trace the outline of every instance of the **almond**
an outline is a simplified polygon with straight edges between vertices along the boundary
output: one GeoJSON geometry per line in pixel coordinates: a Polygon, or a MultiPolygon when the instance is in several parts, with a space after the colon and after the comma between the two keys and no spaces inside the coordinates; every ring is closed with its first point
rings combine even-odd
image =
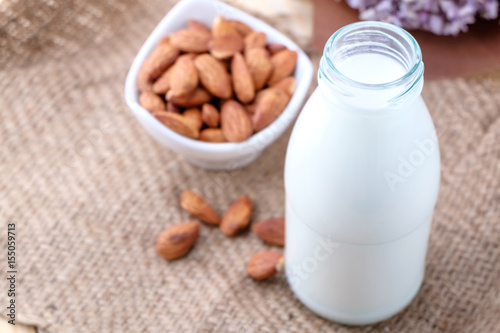
{"type": "Polygon", "coordinates": [[[209,54],[203,54],[195,57],[194,63],[198,71],[200,81],[205,88],[212,94],[217,97],[224,99],[230,98],[232,94],[231,83],[231,79],[229,74],[224,67],[219,61],[209,54]]]}
{"type": "Polygon", "coordinates": [[[149,78],[149,76],[147,72],[141,68],[138,73],[137,80],[137,87],[139,91],[139,92],[152,91],[153,91],[153,80],[149,78]]]}
{"type": "Polygon", "coordinates": [[[228,100],[222,105],[221,110],[220,118],[221,126],[222,131],[226,139],[231,142],[238,142],[243,141],[249,138],[252,134],[253,130],[251,121],[248,114],[241,104],[233,100],[228,100]]]}
{"type": "Polygon", "coordinates": [[[249,26],[242,22],[237,20],[228,20],[228,21],[239,33],[242,37],[244,37],[250,33],[252,32],[252,30],[249,26]]]}
{"type": "Polygon", "coordinates": [[[250,221],[252,213],[252,205],[249,197],[245,195],[241,197],[234,201],[225,213],[222,219],[220,226],[221,230],[225,235],[230,236],[234,236],[245,229],[248,225],[250,221]]]}
{"type": "Polygon", "coordinates": [[[207,129],[203,129],[200,133],[199,140],[203,141],[210,142],[218,143],[227,142],[227,141],[224,136],[221,129],[217,128],[205,128],[207,129]]]}
{"type": "Polygon", "coordinates": [[[279,271],[283,270],[283,256],[281,253],[273,251],[265,251],[254,254],[247,263],[247,272],[249,276],[256,280],[262,280],[270,277],[274,275],[279,271]]]}
{"type": "Polygon", "coordinates": [[[273,70],[272,65],[268,51],[264,49],[260,48],[254,48],[245,53],[245,59],[247,63],[251,75],[252,75],[254,86],[257,91],[263,88],[270,76],[273,70]]]}
{"type": "Polygon", "coordinates": [[[297,52],[290,50],[286,49],[279,52],[275,54],[271,57],[271,62],[273,66],[273,70],[268,82],[269,85],[272,85],[284,78],[290,75],[294,70],[296,65],[297,57],[297,52]]]}
{"type": "Polygon", "coordinates": [[[266,89],[267,93],[263,94],[261,99],[258,103],[256,107],[255,112],[252,117],[253,128],[257,132],[268,126],[270,124],[282,113],[289,101],[289,97],[287,94],[280,90],[268,88],[266,89]]]}
{"type": "Polygon", "coordinates": [[[156,243],[156,252],[162,257],[167,260],[173,260],[181,257],[188,252],[195,243],[199,235],[200,228],[198,223],[194,221],[189,221],[169,228],[163,231],[159,236],[156,243]]]}
{"type": "Polygon", "coordinates": [[[202,119],[205,124],[209,127],[215,128],[219,126],[220,115],[216,107],[211,104],[207,103],[204,103],[202,107],[202,119]]]}
{"type": "Polygon", "coordinates": [[[152,85],[152,91],[157,94],[163,94],[167,93],[171,86],[170,84],[172,69],[176,66],[170,66],[152,85]]]}
{"type": "Polygon", "coordinates": [[[284,45],[277,43],[271,43],[267,45],[267,47],[271,55],[273,55],[283,50],[287,49],[288,48],[284,45]]]}
{"type": "Polygon", "coordinates": [[[202,128],[203,124],[201,112],[198,108],[192,108],[185,110],[182,114],[182,116],[189,122],[191,126],[195,128],[199,131],[202,128]]]}
{"type": "Polygon", "coordinates": [[[266,46],[266,34],[261,32],[252,32],[245,37],[244,42],[244,46],[245,52],[253,48],[265,48],[266,46]]]}
{"type": "Polygon", "coordinates": [[[209,47],[211,55],[218,59],[227,59],[231,58],[234,54],[243,50],[244,45],[242,37],[238,35],[225,35],[223,36],[214,37],[209,43],[209,47]]]}
{"type": "Polygon", "coordinates": [[[192,191],[187,190],[181,193],[180,200],[181,207],[185,210],[190,214],[209,224],[214,225],[219,225],[221,221],[220,218],[210,205],[201,197],[192,191]]]}
{"type": "Polygon", "coordinates": [[[179,54],[179,50],[175,47],[169,42],[160,42],[157,46],[146,59],[142,65],[140,71],[147,79],[152,80],[157,78],[164,73],[167,68],[175,61],[179,54]]]}
{"type": "Polygon", "coordinates": [[[188,29],[195,29],[202,30],[211,34],[211,29],[203,23],[199,21],[192,19],[190,20],[188,20],[187,25],[188,29]]]}
{"type": "Polygon", "coordinates": [[[255,90],[253,80],[244,58],[240,53],[236,53],[233,58],[231,64],[231,68],[233,87],[236,96],[242,103],[246,104],[250,102],[254,99],[255,95],[255,90]]]}
{"type": "Polygon", "coordinates": [[[170,101],[169,100],[166,104],[166,111],[171,112],[173,112],[179,114],[180,112],[179,108],[176,106],[170,101]]]}
{"type": "Polygon", "coordinates": [[[240,36],[240,35],[237,29],[232,24],[221,16],[216,16],[213,21],[212,30],[212,35],[215,37],[230,35],[240,36]]]}
{"type": "Polygon", "coordinates": [[[183,29],[173,33],[170,37],[171,44],[178,48],[180,50],[184,52],[189,52],[200,53],[208,51],[208,44],[212,36],[209,31],[205,31],[201,29],[189,29],[183,29]]]}
{"type": "Polygon", "coordinates": [[[166,97],[167,101],[169,101],[176,105],[176,106],[189,108],[192,107],[196,107],[208,102],[213,98],[205,89],[198,87],[192,92],[186,95],[176,96],[170,95],[172,94],[167,93],[166,97]]]}
{"type": "Polygon", "coordinates": [[[265,220],[261,221],[252,225],[252,231],[260,238],[265,242],[269,244],[283,247],[285,241],[284,236],[285,226],[285,222],[284,218],[272,218],[265,220]]]}
{"type": "Polygon", "coordinates": [[[161,111],[156,111],[152,113],[159,121],[172,130],[180,134],[190,138],[196,139],[199,135],[199,131],[195,128],[192,125],[188,120],[181,115],[173,112],[161,111]]]}
{"type": "Polygon", "coordinates": [[[145,91],[140,94],[139,100],[139,104],[144,108],[149,111],[156,111],[165,110],[165,104],[161,97],[160,97],[154,93],[149,91],[145,91]]]}
{"type": "Polygon", "coordinates": [[[290,97],[292,96],[295,91],[296,87],[296,81],[294,77],[293,76],[289,76],[277,82],[271,86],[271,88],[278,89],[283,91],[290,97]]]}
{"type": "Polygon", "coordinates": [[[173,66],[170,72],[170,91],[173,96],[177,96],[186,95],[193,91],[198,85],[198,71],[194,65],[193,58],[193,54],[186,54],[179,57],[173,66]]]}

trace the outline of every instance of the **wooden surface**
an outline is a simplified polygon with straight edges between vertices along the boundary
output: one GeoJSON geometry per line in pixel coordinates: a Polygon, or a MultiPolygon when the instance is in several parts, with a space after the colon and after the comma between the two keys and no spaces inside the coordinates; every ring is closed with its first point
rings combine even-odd
{"type": "Polygon", "coordinates": [[[37,331],[35,327],[18,324],[14,325],[9,324],[5,318],[4,317],[0,317],[0,333],[37,333],[37,331]]]}

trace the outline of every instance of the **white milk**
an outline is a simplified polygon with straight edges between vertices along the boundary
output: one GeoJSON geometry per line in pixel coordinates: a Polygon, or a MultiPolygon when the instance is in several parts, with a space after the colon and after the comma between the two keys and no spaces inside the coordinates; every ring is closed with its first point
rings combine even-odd
{"type": "MultiPolygon", "coordinates": [[[[423,280],[427,241],[438,191],[440,167],[439,150],[432,120],[420,95],[422,84],[420,60],[416,61],[418,70],[396,84],[388,84],[402,77],[411,70],[413,64],[409,60],[407,69],[393,57],[378,53],[363,52],[335,60],[337,72],[330,70],[324,58],[320,66],[319,85],[305,106],[295,126],[288,146],[285,170],[286,208],[286,234],[285,267],[288,280],[296,296],[313,311],[329,319],[343,323],[357,325],[377,322],[392,316],[406,306],[416,294],[423,280]],[[382,87],[359,85],[355,82],[375,85],[387,84],[382,87]],[[346,83],[343,76],[355,81],[346,83]]],[[[365,32],[362,28],[374,22],[362,22],[343,28],[356,37],[365,32]]],[[[402,34],[402,29],[378,22],[375,27],[396,34],[402,34]]],[[[324,57],[333,56],[334,48],[326,48],[324,57]]],[[[335,47],[335,34],[329,42],[335,47]]]]}

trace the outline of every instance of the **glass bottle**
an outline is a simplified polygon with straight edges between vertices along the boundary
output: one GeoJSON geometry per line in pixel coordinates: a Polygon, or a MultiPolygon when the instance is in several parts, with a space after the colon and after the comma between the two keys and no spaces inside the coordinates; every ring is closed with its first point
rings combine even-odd
{"type": "Polygon", "coordinates": [[[439,146],[433,122],[421,96],[424,67],[419,46],[412,36],[404,30],[391,24],[379,22],[359,22],[343,27],[332,35],[325,46],[318,73],[318,86],[304,107],[293,130],[288,147],[285,166],[286,220],[285,270],[290,285],[296,296],[308,307],[318,314],[331,320],[352,325],[369,324],[383,320],[402,310],[416,295],[423,280],[427,243],[439,186],[440,172],[439,146]]]}

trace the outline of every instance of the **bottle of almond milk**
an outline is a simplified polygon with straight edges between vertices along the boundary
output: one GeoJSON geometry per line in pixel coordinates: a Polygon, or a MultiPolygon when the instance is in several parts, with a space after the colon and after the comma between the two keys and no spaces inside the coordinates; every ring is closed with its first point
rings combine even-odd
{"type": "Polygon", "coordinates": [[[285,268],[288,281],[295,294],[306,306],[323,317],[345,324],[360,325],[381,321],[395,314],[408,305],[417,293],[423,281],[427,243],[440,180],[440,157],[436,132],[427,108],[421,96],[424,67],[419,46],[413,37],[403,29],[387,23],[375,22],[359,22],[344,27],[331,36],[325,47],[318,73],[318,87],[307,102],[293,130],[287,152],[285,171],[286,205],[286,233],[285,268]]]}

